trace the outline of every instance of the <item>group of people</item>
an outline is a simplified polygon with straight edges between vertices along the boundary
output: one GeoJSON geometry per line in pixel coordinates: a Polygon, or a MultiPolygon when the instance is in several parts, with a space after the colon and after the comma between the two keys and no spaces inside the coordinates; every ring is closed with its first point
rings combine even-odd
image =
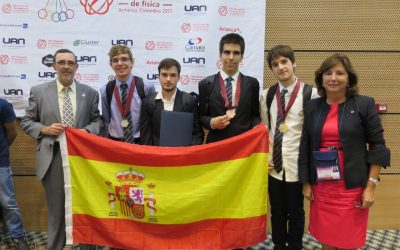
{"type": "MultiPolygon", "coordinates": [[[[380,168],[390,165],[390,151],[385,145],[382,126],[372,98],[359,95],[357,75],[347,56],[340,54],[329,56],[315,73],[316,88],[304,83],[295,75],[296,61],[292,48],[285,45],[278,45],[270,49],[267,56],[267,64],[278,82],[263,91],[259,98],[260,85],[257,79],[243,74],[238,70],[245,52],[245,41],[239,34],[231,33],[221,37],[219,48],[222,70],[198,82],[198,98],[178,89],[181,67],[176,59],[166,58],[160,62],[158,68],[161,91],[157,93],[153,85],[132,74],[134,59],[129,47],[122,45],[113,45],[109,53],[109,63],[115,73],[115,80],[109,82],[101,88],[100,94],[88,86],[75,81],[74,76],[78,66],[74,53],[66,48],[55,52],[53,66],[57,73],[57,79],[31,88],[28,107],[21,123],[21,129],[37,140],[37,162],[36,175],[44,187],[48,209],[48,249],[62,249],[65,244],[64,177],[58,136],[64,132],[65,127],[73,127],[89,133],[101,135],[110,139],[130,143],[159,146],[160,140],[161,110],[193,113],[192,145],[202,144],[204,140],[204,129],[209,130],[204,143],[216,142],[244,133],[263,121],[269,130],[270,158],[268,164],[268,190],[271,209],[272,238],[275,249],[302,249],[302,239],[305,224],[304,197],[310,201],[310,220],[309,231],[322,245],[324,249],[352,249],[364,246],[366,238],[368,208],[374,203],[374,190],[379,181],[380,168]],[[97,109],[101,98],[102,115],[97,109]]],[[[1,157],[0,178],[8,177],[10,181],[1,184],[1,200],[7,224],[13,238],[23,241],[24,233],[12,186],[8,147],[15,137],[15,116],[9,104],[1,100],[1,157]],[[12,194],[3,199],[5,184],[12,194]],[[8,200],[12,200],[13,208],[8,209],[8,200]]]]}

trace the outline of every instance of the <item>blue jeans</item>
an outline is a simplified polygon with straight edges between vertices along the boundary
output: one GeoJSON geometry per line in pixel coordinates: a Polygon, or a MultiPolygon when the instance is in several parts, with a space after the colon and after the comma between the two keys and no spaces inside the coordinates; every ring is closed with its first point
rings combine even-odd
{"type": "Polygon", "coordinates": [[[24,232],[21,216],[18,205],[15,196],[14,182],[13,184],[11,167],[7,167],[0,167],[0,202],[2,209],[3,214],[3,218],[11,235],[11,236],[14,239],[26,236],[25,235],[25,230],[24,232]]]}

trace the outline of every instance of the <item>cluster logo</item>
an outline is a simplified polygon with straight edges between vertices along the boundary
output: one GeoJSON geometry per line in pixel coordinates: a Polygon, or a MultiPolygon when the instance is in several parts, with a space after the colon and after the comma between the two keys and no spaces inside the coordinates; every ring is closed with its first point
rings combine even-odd
{"type": "Polygon", "coordinates": [[[89,15],[93,15],[97,14],[98,15],[102,15],[106,14],[109,10],[113,2],[113,0],[80,0],[80,3],[84,8],[85,13],[89,15]]]}
{"type": "Polygon", "coordinates": [[[2,41],[3,47],[14,48],[20,48],[25,47],[26,42],[25,38],[19,38],[11,37],[7,38],[3,37],[2,41]]]}
{"type": "Polygon", "coordinates": [[[126,2],[120,2],[119,5],[118,11],[121,12],[128,13],[149,14],[170,14],[173,12],[172,3],[161,3],[157,1],[149,0],[132,0],[134,1],[126,2]]]}
{"type": "Polygon", "coordinates": [[[80,39],[73,41],[73,46],[97,46],[99,45],[99,41],[91,40],[78,40],[80,39]]]}
{"type": "Polygon", "coordinates": [[[222,16],[236,16],[243,17],[245,14],[245,9],[243,8],[238,8],[230,7],[223,5],[224,6],[219,6],[218,11],[219,15],[222,16]]]}
{"type": "Polygon", "coordinates": [[[185,4],[184,9],[186,15],[196,16],[203,15],[207,13],[207,5],[186,5],[185,4]]]}
{"type": "Polygon", "coordinates": [[[159,51],[172,50],[173,46],[173,43],[169,41],[156,41],[148,40],[150,41],[146,41],[144,47],[146,50],[151,51],[157,50],[159,51]]]}
{"type": "Polygon", "coordinates": [[[131,169],[115,173],[115,179],[114,182],[118,183],[115,185],[110,181],[105,182],[107,189],[108,202],[110,211],[108,216],[118,216],[119,213],[127,217],[142,220],[147,216],[148,220],[151,221],[156,222],[157,218],[154,217],[157,211],[156,206],[155,207],[156,201],[154,193],[157,184],[152,183],[144,184],[146,179],[144,174],[131,169]]]}
{"type": "Polygon", "coordinates": [[[71,9],[69,9],[64,0],[56,0],[54,1],[47,1],[47,2],[46,6],[38,11],[38,17],[45,20],[49,21],[58,22],[64,22],[74,17],[74,11],[71,9]]]}
{"type": "Polygon", "coordinates": [[[200,37],[193,37],[195,38],[190,38],[185,46],[186,53],[187,52],[204,52],[205,50],[205,46],[203,44],[203,39],[200,37]]]}
{"type": "Polygon", "coordinates": [[[48,67],[52,67],[54,60],[54,59],[53,55],[49,54],[43,57],[42,58],[42,64],[48,67]]]}

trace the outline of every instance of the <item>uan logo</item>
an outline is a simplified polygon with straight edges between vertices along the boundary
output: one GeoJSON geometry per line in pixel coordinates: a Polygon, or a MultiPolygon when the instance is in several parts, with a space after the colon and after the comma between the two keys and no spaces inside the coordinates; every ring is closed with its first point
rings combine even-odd
{"type": "Polygon", "coordinates": [[[198,12],[207,11],[207,6],[205,5],[185,5],[184,8],[185,11],[188,12],[198,12]]]}
{"type": "Polygon", "coordinates": [[[56,76],[56,72],[38,72],[38,77],[41,78],[55,78],[56,76]]]}
{"type": "Polygon", "coordinates": [[[23,95],[23,90],[21,89],[4,89],[4,94],[7,95],[23,95]]]}
{"type": "Polygon", "coordinates": [[[113,45],[120,45],[133,46],[133,40],[129,40],[120,39],[116,40],[112,40],[111,43],[113,45]]]}
{"type": "Polygon", "coordinates": [[[205,64],[205,58],[199,57],[184,57],[183,59],[183,63],[188,64],[205,64]]]}
{"type": "Polygon", "coordinates": [[[49,54],[45,56],[42,59],[42,64],[48,67],[52,67],[54,60],[54,59],[53,55],[49,54]]]}
{"type": "Polygon", "coordinates": [[[159,77],[159,75],[157,74],[147,74],[147,79],[150,80],[157,80],[159,77]]]}
{"type": "Polygon", "coordinates": [[[19,44],[25,45],[25,39],[23,38],[3,38],[3,44],[12,44],[21,45],[19,44]]]}
{"type": "Polygon", "coordinates": [[[97,62],[97,57],[95,56],[82,56],[78,57],[77,55],[76,60],[77,58],[77,62],[86,62],[90,63],[97,62]]]}

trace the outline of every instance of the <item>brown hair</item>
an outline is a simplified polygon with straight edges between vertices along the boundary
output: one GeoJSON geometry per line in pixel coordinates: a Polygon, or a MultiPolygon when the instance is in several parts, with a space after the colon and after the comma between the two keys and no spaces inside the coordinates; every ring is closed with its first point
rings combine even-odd
{"type": "Polygon", "coordinates": [[[326,58],[319,68],[319,69],[315,71],[315,82],[317,86],[318,92],[320,96],[326,96],[326,91],[323,86],[323,82],[322,78],[324,73],[333,67],[338,64],[342,64],[346,70],[348,74],[348,86],[346,92],[346,97],[349,97],[358,94],[359,89],[358,88],[358,76],[348,57],[343,54],[335,54],[327,58],[326,58]]]}
{"type": "Polygon", "coordinates": [[[133,58],[131,50],[128,46],[124,45],[113,45],[110,50],[108,54],[109,55],[110,63],[112,58],[120,54],[128,54],[129,57],[132,62],[133,62],[133,58]]]}
{"type": "Polygon", "coordinates": [[[287,58],[293,63],[291,64],[295,63],[295,58],[294,53],[291,47],[287,45],[277,45],[272,48],[269,51],[267,55],[267,60],[269,68],[272,69],[272,64],[271,66],[272,61],[275,57],[280,56],[287,58]]]}

